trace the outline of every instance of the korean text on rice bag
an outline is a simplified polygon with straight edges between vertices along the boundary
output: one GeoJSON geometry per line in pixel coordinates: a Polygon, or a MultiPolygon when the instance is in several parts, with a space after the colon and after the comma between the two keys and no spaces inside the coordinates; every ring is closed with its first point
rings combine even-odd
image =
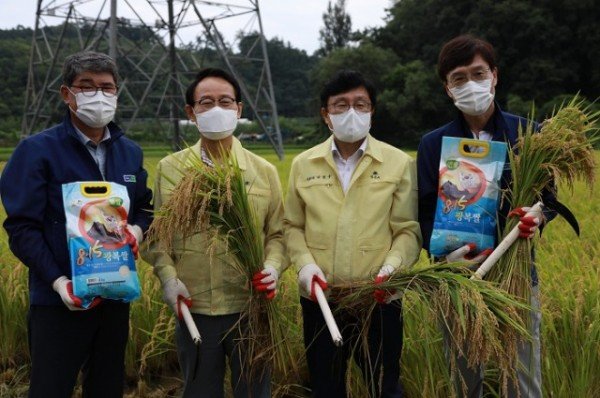
{"type": "Polygon", "coordinates": [[[430,245],[430,253],[435,256],[443,256],[468,243],[475,243],[477,252],[494,248],[495,239],[500,180],[506,159],[507,147],[504,142],[486,141],[453,137],[443,137],[439,171],[438,199],[430,245]]]}
{"type": "Polygon", "coordinates": [[[127,243],[126,227],[130,201],[126,187],[119,184],[107,182],[75,182],[62,185],[63,201],[65,210],[67,237],[72,272],[73,294],[82,299],[83,306],[87,308],[95,297],[122,300],[126,303],[140,297],[140,285],[135,266],[135,260],[131,248],[127,243]]]}

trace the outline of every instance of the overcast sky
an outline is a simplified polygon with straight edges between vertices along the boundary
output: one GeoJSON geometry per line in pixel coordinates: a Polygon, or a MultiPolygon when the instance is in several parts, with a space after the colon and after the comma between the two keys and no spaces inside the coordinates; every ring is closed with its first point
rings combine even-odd
{"type": "MultiPolygon", "coordinates": [[[[259,0],[264,32],[267,38],[278,37],[298,48],[306,50],[310,55],[319,47],[319,29],[323,26],[322,15],[327,8],[328,0],[259,0]]],[[[392,0],[346,0],[347,10],[351,17],[353,29],[383,26],[386,9],[390,7],[392,0]]],[[[35,22],[35,16],[36,0],[0,0],[0,29],[14,28],[18,25],[33,27],[35,22]]],[[[246,23],[245,17],[226,19],[220,30],[230,31],[231,37],[246,23]]],[[[89,0],[84,5],[78,6],[78,12],[82,15],[96,18],[97,12],[94,7],[99,8],[103,0],[89,0]]],[[[128,0],[128,3],[135,7],[144,20],[155,20],[151,10],[146,11],[144,7],[148,8],[146,0],[128,0]]],[[[183,41],[189,41],[198,33],[198,27],[194,28],[180,29],[183,41]]],[[[123,0],[119,0],[117,16],[128,16],[133,14],[123,0]]],[[[45,23],[49,25],[59,24],[62,20],[58,18],[45,17],[45,23]]],[[[246,0],[220,0],[224,3],[244,5],[250,2],[246,0]]],[[[41,5],[68,3],[68,0],[44,0],[41,5]]],[[[165,20],[168,14],[164,11],[165,20]]]]}

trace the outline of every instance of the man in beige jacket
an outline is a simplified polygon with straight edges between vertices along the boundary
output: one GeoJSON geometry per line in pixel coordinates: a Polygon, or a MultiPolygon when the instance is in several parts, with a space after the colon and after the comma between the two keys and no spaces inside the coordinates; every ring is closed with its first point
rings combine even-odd
{"type": "MultiPolygon", "coordinates": [[[[402,151],[375,139],[369,133],[377,96],[372,85],[357,72],[342,71],[326,84],[321,94],[321,116],[333,134],[330,138],[297,156],[292,163],[284,221],[284,227],[290,258],[297,268],[304,323],[304,339],[313,395],[317,397],[346,397],[345,376],[348,358],[364,322],[337,308],[334,300],[330,300],[345,342],[341,349],[335,348],[327,331],[323,317],[314,297],[314,285],[318,283],[327,293],[329,284],[335,285],[367,280],[378,282],[386,279],[394,272],[410,266],[418,259],[421,246],[421,237],[417,217],[416,169],[414,160],[402,151]]],[[[385,292],[377,291],[375,297],[379,304],[373,314],[369,331],[369,355],[358,352],[356,356],[371,396],[396,397],[401,395],[399,362],[402,345],[401,302],[385,292]],[[380,387],[380,373],[383,365],[384,372],[380,387]]]]}
{"type": "MultiPolygon", "coordinates": [[[[155,273],[161,280],[165,301],[178,313],[182,300],[188,305],[203,340],[200,345],[199,362],[196,368],[196,349],[186,328],[181,321],[176,324],[176,334],[178,354],[184,377],[183,397],[197,397],[218,398],[224,396],[224,381],[226,358],[230,364],[232,388],[235,397],[267,398],[271,396],[269,374],[259,375],[250,381],[246,374],[243,359],[243,349],[236,340],[235,329],[240,321],[240,314],[248,298],[248,281],[231,266],[226,259],[218,256],[211,259],[207,253],[211,238],[208,233],[202,232],[186,239],[175,241],[171,253],[150,248],[143,258],[154,266],[155,273]]],[[[242,109],[239,84],[231,75],[221,69],[210,68],[200,71],[186,93],[186,114],[197,126],[202,138],[196,145],[163,158],[157,166],[154,207],[157,211],[169,198],[174,187],[181,179],[186,164],[200,157],[206,167],[212,167],[213,161],[218,161],[221,149],[228,151],[235,157],[245,179],[250,202],[254,205],[265,245],[264,271],[254,276],[256,290],[265,292],[267,300],[274,296],[279,274],[283,271],[284,254],[282,222],[283,210],[281,186],[275,167],[262,158],[243,148],[238,140],[232,136],[242,109]]]]}

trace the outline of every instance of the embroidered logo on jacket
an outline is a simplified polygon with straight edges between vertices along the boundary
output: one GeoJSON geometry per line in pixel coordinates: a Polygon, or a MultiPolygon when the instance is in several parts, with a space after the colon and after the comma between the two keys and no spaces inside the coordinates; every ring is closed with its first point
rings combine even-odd
{"type": "Polygon", "coordinates": [[[136,176],[134,175],[123,175],[123,179],[125,183],[126,182],[135,183],[136,181],[136,176]]]}
{"type": "Polygon", "coordinates": [[[331,174],[327,174],[329,175],[314,175],[306,177],[306,181],[309,181],[317,179],[323,179],[323,180],[327,179],[331,179],[331,174]]]}

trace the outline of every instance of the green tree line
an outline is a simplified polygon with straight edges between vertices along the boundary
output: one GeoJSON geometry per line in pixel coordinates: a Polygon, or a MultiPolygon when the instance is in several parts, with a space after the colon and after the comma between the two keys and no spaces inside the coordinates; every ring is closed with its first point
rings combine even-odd
{"type": "MultiPolygon", "coordinates": [[[[373,81],[379,92],[379,99],[373,123],[374,135],[396,145],[414,147],[423,133],[448,121],[455,115],[455,109],[446,95],[436,72],[437,55],[444,42],[459,34],[471,33],[489,40],[498,52],[499,80],[496,97],[503,109],[524,115],[529,113],[535,103],[536,119],[542,119],[567,97],[578,92],[592,103],[600,96],[600,70],[596,64],[600,59],[600,31],[597,27],[600,9],[594,0],[548,0],[533,2],[518,0],[458,0],[450,2],[442,0],[413,0],[391,1],[383,27],[361,31],[352,31],[350,17],[344,14],[345,1],[329,2],[323,16],[323,28],[320,32],[322,47],[312,55],[278,38],[268,39],[267,46],[278,112],[291,134],[321,137],[328,133],[318,118],[319,100],[318,95],[323,83],[338,69],[347,68],[359,70],[373,81]]],[[[32,33],[30,28],[18,27],[10,30],[0,30],[0,70],[3,74],[0,90],[0,139],[5,145],[16,142],[22,116],[32,33]]],[[[204,66],[224,66],[214,49],[203,47],[199,40],[198,45],[183,46],[177,50],[181,59],[201,58],[204,66]]],[[[142,49],[151,47],[154,38],[146,31],[131,27],[120,34],[142,49]]],[[[260,78],[261,68],[251,62],[237,66],[250,86],[260,78]]],[[[65,54],[78,49],[75,30],[66,32],[65,54]]],[[[147,103],[141,116],[150,116],[160,100],[161,92],[156,92],[147,103]]],[[[245,53],[253,43],[256,33],[239,39],[239,54],[245,53]]],[[[151,136],[153,129],[143,128],[136,135],[136,139],[156,141],[157,136],[151,136]]],[[[122,74],[126,76],[131,65],[119,65],[122,74]]],[[[59,118],[65,110],[58,107],[54,118],[59,118]]],[[[59,35],[60,27],[52,28],[49,34],[59,35]]],[[[141,93],[144,87],[132,87],[133,92],[141,93]]],[[[194,71],[188,71],[191,80],[194,71]]]]}

